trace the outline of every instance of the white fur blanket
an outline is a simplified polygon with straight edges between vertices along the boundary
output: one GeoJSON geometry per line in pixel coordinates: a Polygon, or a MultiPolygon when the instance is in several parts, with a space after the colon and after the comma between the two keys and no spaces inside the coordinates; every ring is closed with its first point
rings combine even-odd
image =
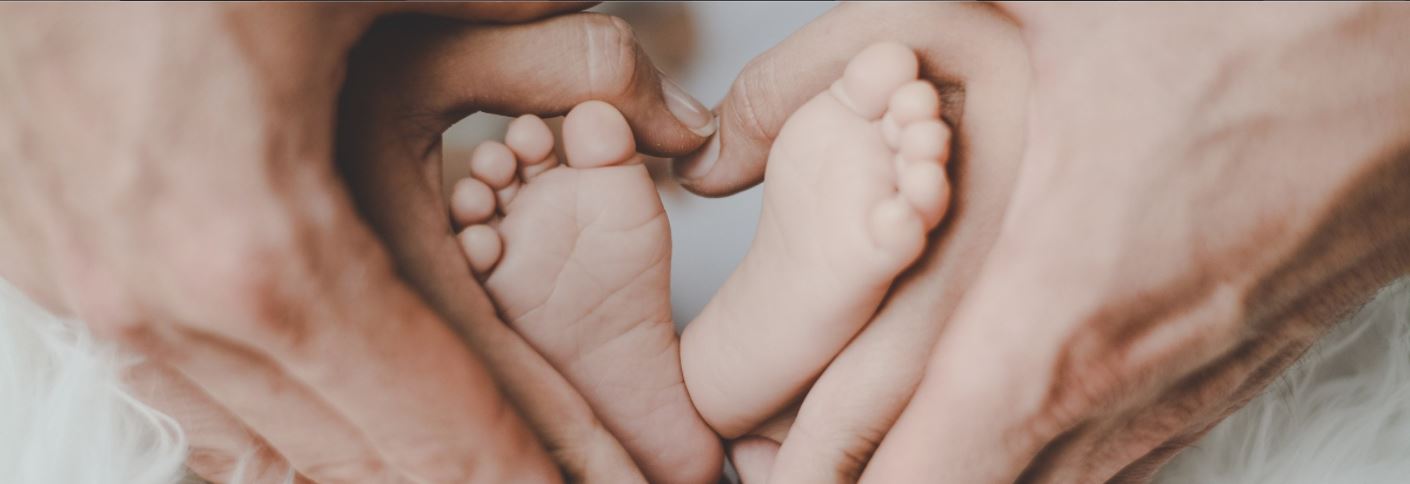
{"type": "MultiPolygon", "coordinates": [[[[1179,457],[1159,476],[1160,483],[1410,483],[1410,323],[1410,283],[1407,279],[1389,287],[1318,346],[1268,391],[1179,457]]],[[[183,480],[184,439],[176,423],[127,396],[117,377],[123,366],[132,362],[111,347],[94,341],[77,325],[54,318],[31,303],[9,285],[0,280],[0,482],[18,484],[167,484],[183,480]]]]}

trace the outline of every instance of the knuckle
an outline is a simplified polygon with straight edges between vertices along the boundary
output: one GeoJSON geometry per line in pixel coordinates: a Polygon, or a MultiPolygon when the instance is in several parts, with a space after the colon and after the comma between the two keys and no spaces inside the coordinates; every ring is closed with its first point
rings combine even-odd
{"type": "Polygon", "coordinates": [[[616,97],[631,92],[639,80],[638,70],[641,66],[639,58],[636,38],[630,25],[618,17],[594,14],[585,16],[583,27],[585,41],[582,46],[586,51],[587,82],[592,95],[606,97],[616,97]]]}
{"type": "Polygon", "coordinates": [[[771,59],[761,56],[750,61],[732,84],[725,111],[735,126],[742,128],[748,138],[759,141],[772,139],[777,133],[766,127],[780,125],[775,107],[778,98],[773,93],[777,72],[775,64],[771,59]]]}

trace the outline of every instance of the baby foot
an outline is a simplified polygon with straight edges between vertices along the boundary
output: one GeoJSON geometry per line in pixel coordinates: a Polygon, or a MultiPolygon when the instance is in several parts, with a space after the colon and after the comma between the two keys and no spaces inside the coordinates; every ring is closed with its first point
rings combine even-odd
{"type": "Polygon", "coordinates": [[[683,341],[683,367],[690,395],[704,419],[724,437],[737,437],[790,403],[872,317],[896,276],[919,256],[930,230],[940,221],[948,205],[949,185],[942,165],[948,156],[949,129],[938,120],[939,100],[933,85],[918,79],[918,62],[912,50],[891,42],[869,47],[851,60],[842,78],[796,111],[783,127],[772,148],[766,170],[763,208],[756,237],[745,259],[695,321],[687,327],[683,341]]]}
{"type": "Polygon", "coordinates": [[[488,142],[478,146],[471,157],[471,177],[459,181],[450,202],[464,252],[507,323],[520,333],[582,393],[609,431],[617,437],[653,483],[701,483],[716,478],[721,469],[722,452],[718,440],[696,413],[684,388],[669,298],[671,246],[669,227],[659,195],[643,165],[624,166],[636,157],[632,133],[621,113],[608,104],[594,101],[578,105],[567,115],[562,128],[566,166],[560,166],[553,152],[554,138],[542,119],[527,115],[511,123],[504,143],[488,142]]]}

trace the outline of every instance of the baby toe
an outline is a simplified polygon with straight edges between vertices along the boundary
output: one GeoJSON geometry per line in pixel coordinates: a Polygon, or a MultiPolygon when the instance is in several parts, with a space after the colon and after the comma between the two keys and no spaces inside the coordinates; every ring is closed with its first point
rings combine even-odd
{"type": "Polygon", "coordinates": [[[932,161],[922,161],[920,162],[908,162],[903,165],[899,174],[899,191],[919,216],[924,227],[933,228],[942,218],[948,206],[949,196],[949,184],[943,168],[940,164],[932,161]]]}
{"type": "Polygon", "coordinates": [[[506,188],[514,181],[517,163],[514,153],[505,144],[495,141],[487,141],[477,146],[471,155],[470,168],[471,175],[480,180],[495,190],[506,188]]]}
{"type": "Polygon", "coordinates": [[[589,101],[578,105],[569,112],[564,121],[563,130],[564,150],[568,165],[577,168],[591,168],[618,165],[632,161],[636,158],[636,148],[631,128],[621,113],[612,105],[599,101],[589,101]]]}
{"type": "Polygon", "coordinates": [[[495,212],[496,204],[496,196],[492,189],[485,183],[473,177],[469,177],[459,180],[454,186],[450,200],[451,216],[458,226],[465,226],[484,223],[489,220],[495,212]]]}
{"type": "Polygon", "coordinates": [[[475,274],[485,277],[501,258],[503,250],[503,244],[498,232],[488,225],[481,224],[468,227],[458,234],[459,243],[475,274]]]}
{"type": "Polygon", "coordinates": [[[856,114],[867,119],[879,119],[886,109],[893,93],[905,83],[916,79],[918,72],[918,61],[912,50],[900,43],[884,42],[869,46],[850,61],[842,77],[833,86],[832,93],[856,114]]]}
{"type": "Polygon", "coordinates": [[[513,151],[521,165],[533,165],[545,160],[552,153],[554,139],[551,131],[543,119],[533,115],[525,115],[517,118],[509,124],[505,137],[505,144],[513,151]]]}
{"type": "Polygon", "coordinates": [[[894,150],[899,148],[900,136],[905,126],[918,121],[938,118],[940,106],[938,94],[933,85],[926,81],[920,80],[908,82],[896,90],[890,99],[886,112],[883,116],[881,123],[883,137],[894,150]]]}
{"type": "Polygon", "coordinates": [[[948,157],[948,152],[950,136],[948,127],[943,123],[937,120],[925,120],[911,123],[902,128],[900,144],[898,151],[902,158],[907,161],[942,161],[948,157]]]}
{"type": "Polygon", "coordinates": [[[870,228],[873,243],[890,259],[882,266],[893,266],[900,267],[908,264],[918,257],[924,247],[926,230],[921,219],[909,202],[899,195],[882,200],[872,209],[870,228]]]}

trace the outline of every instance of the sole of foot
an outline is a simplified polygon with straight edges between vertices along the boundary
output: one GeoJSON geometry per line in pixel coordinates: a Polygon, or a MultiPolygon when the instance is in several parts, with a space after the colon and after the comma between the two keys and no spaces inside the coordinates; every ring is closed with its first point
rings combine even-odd
{"type": "Polygon", "coordinates": [[[774,143],[767,162],[762,209],[757,234],[744,260],[698,317],[687,326],[682,344],[684,373],[690,394],[704,419],[723,437],[742,435],[793,401],[860,329],[872,318],[896,277],[916,260],[949,205],[949,182],[943,166],[949,155],[950,130],[939,119],[939,96],[933,85],[918,78],[918,60],[911,49],[893,42],[872,45],[855,56],[831,88],[808,101],[787,120],[774,143]]]}
{"type": "Polygon", "coordinates": [[[684,387],[669,297],[671,245],[669,225],[655,186],[637,157],[630,127],[620,113],[607,103],[591,101],[573,108],[562,125],[563,166],[554,152],[555,138],[542,119],[528,115],[512,121],[503,142],[484,142],[471,154],[471,176],[457,182],[451,197],[451,210],[465,255],[507,323],[521,334],[580,391],[604,424],[635,459],[651,483],[709,483],[720,472],[722,456],[719,441],[697,414],[684,387]]]}

